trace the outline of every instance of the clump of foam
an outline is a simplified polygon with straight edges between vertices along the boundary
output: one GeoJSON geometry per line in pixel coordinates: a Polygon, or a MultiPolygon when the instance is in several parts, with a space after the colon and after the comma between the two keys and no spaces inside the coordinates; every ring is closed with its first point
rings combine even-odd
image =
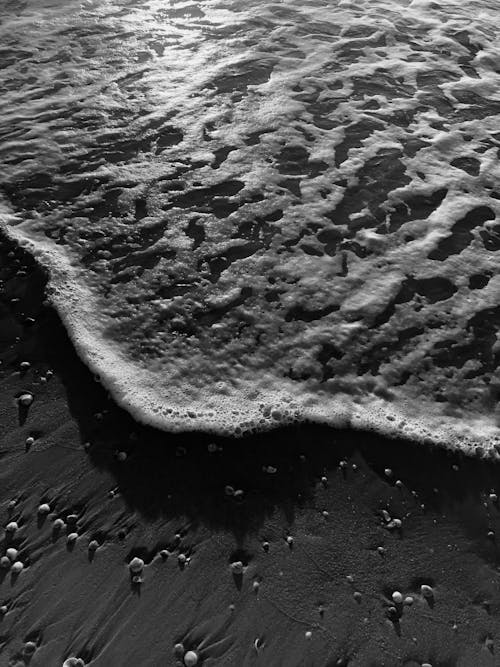
{"type": "Polygon", "coordinates": [[[324,3],[246,3],[244,7],[208,0],[188,22],[158,0],[121,11],[120,3],[74,8],[30,4],[0,25],[9,86],[0,115],[2,187],[8,202],[1,216],[7,233],[28,249],[50,273],[49,294],[83,359],[123,405],[139,419],[168,430],[202,429],[236,435],[307,419],[380,431],[469,449],[498,443],[498,365],[500,212],[497,56],[500,45],[490,27],[497,14],[487,2],[464,3],[407,3],[403,14],[393,2],[336,3],[326,12],[324,3]],[[42,64],[36,56],[40,49],[50,55],[42,64]]]}

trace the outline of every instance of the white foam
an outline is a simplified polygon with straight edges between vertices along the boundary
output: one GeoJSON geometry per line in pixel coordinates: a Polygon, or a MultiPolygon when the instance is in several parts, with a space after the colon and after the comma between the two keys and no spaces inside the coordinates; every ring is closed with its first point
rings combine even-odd
{"type": "Polygon", "coordinates": [[[119,403],[141,421],[172,431],[200,429],[237,435],[302,419],[375,430],[472,450],[477,444],[488,449],[499,441],[494,332],[500,278],[495,248],[500,200],[490,195],[500,176],[497,133],[499,76],[494,65],[500,46],[490,27],[500,12],[488,2],[471,3],[447,2],[337,2],[241,3],[212,1],[175,8],[153,0],[124,10],[119,3],[86,3],[71,11],[56,2],[30,3],[16,16],[5,17],[0,32],[13,55],[5,71],[15,83],[6,92],[0,114],[2,182],[17,213],[2,212],[2,227],[50,271],[49,293],[79,353],[119,403]],[[48,55],[42,64],[30,53],[33,46],[48,55]],[[486,330],[474,322],[484,313],[486,330]]]}

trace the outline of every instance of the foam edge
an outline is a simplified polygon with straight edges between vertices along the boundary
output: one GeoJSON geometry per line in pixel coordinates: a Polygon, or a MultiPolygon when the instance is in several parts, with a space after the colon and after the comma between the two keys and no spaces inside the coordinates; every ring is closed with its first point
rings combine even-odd
{"type": "Polygon", "coordinates": [[[14,215],[0,215],[0,227],[7,237],[28,252],[48,275],[47,299],[55,309],[65,327],[79,357],[110,393],[117,404],[131,414],[137,422],[172,433],[202,431],[218,435],[240,437],[251,433],[267,431],[296,422],[322,423],[338,428],[351,428],[357,431],[372,431],[393,439],[413,440],[428,445],[435,445],[470,455],[500,460],[500,429],[492,418],[484,417],[456,419],[445,424],[438,416],[418,411],[415,405],[399,405],[373,395],[356,402],[350,394],[340,394],[323,406],[300,405],[292,414],[283,410],[283,400],[279,401],[279,393],[271,393],[259,397],[259,403],[247,400],[239,422],[229,424],[198,407],[193,410],[175,411],[165,403],[166,397],[155,390],[143,369],[120,354],[102,337],[98,338],[95,331],[89,327],[92,297],[77,281],[78,272],[65,254],[51,247],[42,239],[33,240],[17,226],[9,225],[8,219],[19,221],[14,215]],[[264,401],[269,407],[270,418],[263,418],[261,408],[264,401]],[[135,377],[133,388],[124,377],[135,377]]]}

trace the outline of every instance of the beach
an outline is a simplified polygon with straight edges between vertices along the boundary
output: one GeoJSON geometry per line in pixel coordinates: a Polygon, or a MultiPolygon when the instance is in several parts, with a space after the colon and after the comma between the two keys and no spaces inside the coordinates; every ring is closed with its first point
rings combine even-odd
{"type": "Polygon", "coordinates": [[[0,667],[497,667],[500,663],[500,264],[500,48],[497,3],[487,0],[202,0],[7,0],[0,4],[0,634],[0,667]]]}
{"type": "Polygon", "coordinates": [[[1,569],[0,665],[56,666],[73,656],[94,667],[182,665],[189,651],[194,651],[200,665],[331,666],[454,665],[466,667],[497,664],[500,602],[497,537],[500,527],[497,499],[498,463],[409,442],[385,439],[369,432],[343,431],[305,424],[241,439],[219,438],[204,434],[173,435],[143,427],[118,408],[78,358],[56,314],[44,301],[44,275],[31,259],[4,239],[1,252],[2,306],[1,492],[2,552],[14,547],[23,570],[1,569]],[[128,564],[137,556],[144,562],[137,582],[128,564]],[[34,400],[21,410],[17,398],[30,392],[34,400]],[[424,596],[422,586],[432,588],[432,597],[424,596]],[[394,593],[402,593],[403,603],[394,602],[394,593]]]}

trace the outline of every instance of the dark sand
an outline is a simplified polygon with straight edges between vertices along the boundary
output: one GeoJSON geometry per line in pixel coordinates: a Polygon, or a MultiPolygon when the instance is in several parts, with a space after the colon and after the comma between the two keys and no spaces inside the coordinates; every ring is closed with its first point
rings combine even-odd
{"type": "Polygon", "coordinates": [[[95,667],[156,667],[183,664],[183,653],[173,651],[177,642],[198,654],[198,665],[278,667],[351,665],[356,666],[422,665],[474,667],[500,665],[500,511],[489,493],[500,492],[499,464],[365,434],[305,425],[234,442],[204,435],[175,436],[141,427],[115,405],[77,357],[55,313],[43,303],[43,275],[20,251],[4,241],[1,248],[0,341],[1,396],[0,495],[2,554],[14,545],[25,568],[17,577],[7,567],[1,571],[0,666],[60,667],[72,655],[95,667]],[[127,563],[136,555],[145,561],[141,584],[132,582],[127,563]],[[413,597],[413,604],[390,609],[394,590],[413,597]],[[28,390],[35,398],[30,408],[19,410],[15,397],[28,390]],[[421,583],[433,586],[434,598],[426,601],[420,593],[421,583]],[[243,561],[243,575],[233,574],[230,562],[243,561]],[[12,535],[3,528],[12,520],[20,525],[12,535]],[[49,503],[49,515],[38,515],[40,503],[49,503]],[[387,517],[401,519],[401,529],[391,527],[387,517]],[[79,533],[73,545],[67,545],[67,534],[79,533]],[[226,485],[244,494],[226,495],[226,485]],[[65,522],[58,532],[53,525],[58,517],[65,522]],[[88,549],[92,539],[100,544],[95,552],[88,549]],[[29,370],[19,370],[25,360],[31,364],[29,370]]]}

